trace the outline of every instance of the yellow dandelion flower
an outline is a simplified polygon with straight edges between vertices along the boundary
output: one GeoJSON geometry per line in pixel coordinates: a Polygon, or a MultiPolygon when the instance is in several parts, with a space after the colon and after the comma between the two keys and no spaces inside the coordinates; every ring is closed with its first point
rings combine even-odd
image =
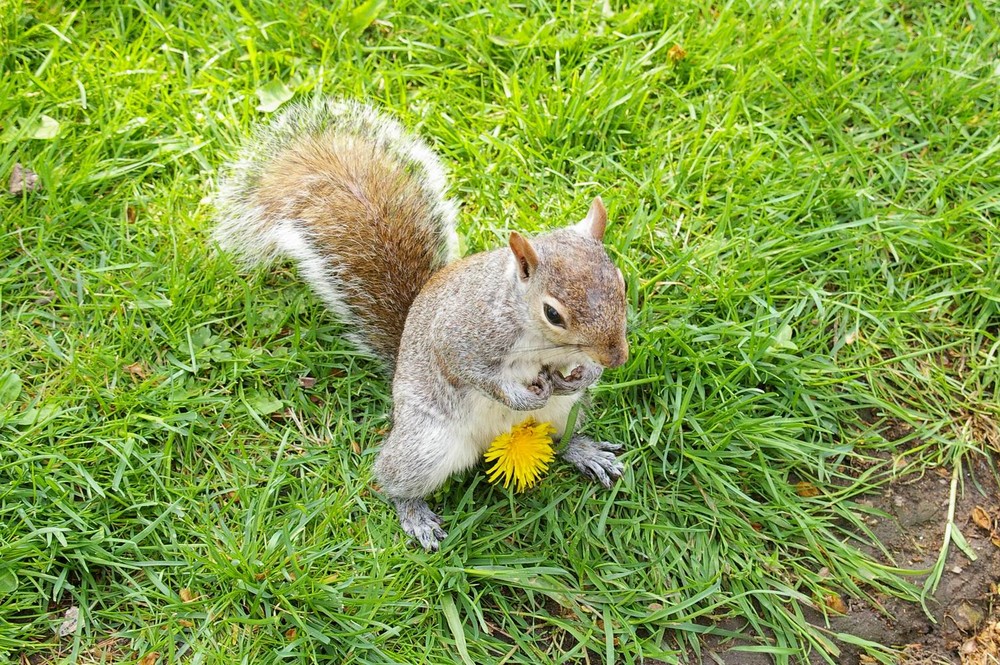
{"type": "Polygon", "coordinates": [[[536,483],[548,467],[554,456],[551,436],[557,431],[551,423],[537,423],[530,418],[495,438],[485,455],[485,462],[496,462],[488,471],[490,483],[496,483],[502,476],[504,489],[508,487],[513,478],[516,492],[520,492],[536,483]]]}

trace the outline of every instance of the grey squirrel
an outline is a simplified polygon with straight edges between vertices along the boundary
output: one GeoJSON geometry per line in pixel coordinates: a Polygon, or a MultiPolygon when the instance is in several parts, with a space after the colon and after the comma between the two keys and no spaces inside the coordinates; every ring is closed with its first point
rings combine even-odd
{"type": "MultiPolygon", "coordinates": [[[[447,533],[424,499],[450,476],[475,465],[495,437],[529,417],[553,424],[561,437],[572,408],[607,367],[617,367],[627,360],[625,283],[602,244],[608,214],[598,197],[582,222],[528,239],[512,231],[508,247],[457,258],[456,205],[445,197],[445,172],[433,150],[391,118],[356,102],[321,101],[289,107],[251,136],[219,184],[215,241],[249,265],[287,256],[297,263],[301,276],[348,327],[348,339],[385,362],[393,376],[392,425],[373,467],[379,485],[395,506],[403,530],[428,550],[436,550],[447,533]]],[[[624,469],[615,455],[622,447],[575,434],[561,456],[608,488],[624,469]]]]}

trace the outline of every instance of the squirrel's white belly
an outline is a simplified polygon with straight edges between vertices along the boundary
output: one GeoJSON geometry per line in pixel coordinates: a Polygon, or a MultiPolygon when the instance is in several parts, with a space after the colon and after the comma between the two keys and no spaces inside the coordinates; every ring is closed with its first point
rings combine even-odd
{"type": "Polygon", "coordinates": [[[551,422],[556,429],[556,437],[562,436],[570,411],[581,395],[552,396],[541,410],[529,411],[519,411],[513,410],[490,398],[478,393],[471,393],[465,397],[460,421],[452,424],[451,430],[441,439],[448,442],[447,462],[441,466],[442,480],[452,474],[471,468],[480,462],[484,453],[495,438],[530,417],[537,422],[551,422]]]}
{"type": "MultiPolygon", "coordinates": [[[[563,435],[571,409],[583,394],[551,396],[542,409],[531,411],[517,411],[475,390],[469,390],[461,399],[454,412],[462,415],[446,425],[448,432],[441,432],[440,441],[447,442],[445,455],[447,459],[441,467],[441,482],[450,475],[475,466],[496,437],[530,418],[539,423],[548,422],[555,426],[557,439],[563,435]]],[[[526,337],[521,339],[510,354],[513,361],[508,364],[505,371],[510,378],[524,385],[529,384],[546,362],[566,373],[588,358],[579,352],[568,352],[561,358],[543,358],[529,351],[545,347],[541,340],[526,337]]]]}
{"type": "Polygon", "coordinates": [[[513,410],[496,401],[478,393],[473,393],[467,397],[464,412],[467,416],[461,425],[461,439],[466,446],[474,450],[477,458],[482,455],[496,437],[529,418],[539,422],[551,422],[560,436],[564,430],[569,413],[574,403],[579,399],[580,395],[552,396],[542,409],[531,411],[519,411],[513,410]]]}
{"type": "Polygon", "coordinates": [[[580,394],[551,397],[544,408],[533,411],[515,411],[479,393],[473,392],[464,397],[460,411],[462,417],[453,422],[442,421],[435,427],[424,432],[423,442],[434,449],[435,464],[426,472],[427,493],[432,491],[453,474],[470,469],[478,464],[494,438],[530,417],[537,422],[551,422],[556,429],[555,439],[561,436],[565,428],[569,413],[580,394]]]}

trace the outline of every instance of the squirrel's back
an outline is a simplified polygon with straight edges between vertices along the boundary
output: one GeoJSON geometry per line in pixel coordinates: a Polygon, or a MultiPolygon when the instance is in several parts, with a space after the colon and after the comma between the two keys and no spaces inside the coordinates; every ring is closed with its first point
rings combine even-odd
{"type": "Polygon", "coordinates": [[[445,171],[426,143],[404,130],[398,122],[358,103],[329,101],[293,106],[256,131],[222,180],[217,200],[219,220],[214,237],[222,248],[233,252],[249,265],[284,256],[295,260],[304,279],[349,326],[348,338],[393,365],[409,307],[429,277],[456,256],[455,205],[445,197],[445,171]]]}

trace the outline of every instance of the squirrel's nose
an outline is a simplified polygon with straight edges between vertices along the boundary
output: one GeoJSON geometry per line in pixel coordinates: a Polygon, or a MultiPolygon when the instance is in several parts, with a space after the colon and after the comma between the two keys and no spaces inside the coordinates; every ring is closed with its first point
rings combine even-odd
{"type": "Polygon", "coordinates": [[[625,363],[628,358],[628,346],[624,343],[609,349],[603,354],[602,363],[605,367],[612,368],[620,366],[625,363]]]}

